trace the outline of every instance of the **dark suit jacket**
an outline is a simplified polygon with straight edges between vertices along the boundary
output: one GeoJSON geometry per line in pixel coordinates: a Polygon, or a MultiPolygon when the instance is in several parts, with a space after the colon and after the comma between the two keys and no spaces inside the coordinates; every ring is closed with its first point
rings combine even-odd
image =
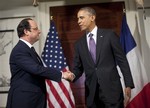
{"type": "Polygon", "coordinates": [[[97,34],[96,56],[96,64],[94,63],[92,58],[88,49],[86,37],[86,35],[84,35],[81,39],[77,41],[75,45],[75,49],[74,66],[73,71],[76,77],[75,77],[74,81],[75,81],[81,76],[84,71],[86,77],[85,82],[85,88],[86,102],[87,106],[91,106],[94,100],[93,101],[95,94],[96,89],[96,85],[99,84],[103,94],[104,94],[105,98],[108,102],[115,103],[119,100],[120,96],[121,93],[123,97],[123,93],[119,75],[116,67],[116,63],[118,64],[124,77],[125,82],[125,86],[133,88],[134,86],[133,81],[128,63],[125,55],[121,47],[118,36],[112,31],[110,30],[102,29],[98,29],[97,34]]]}
{"type": "Polygon", "coordinates": [[[7,104],[7,108],[46,108],[46,90],[45,79],[50,79],[58,82],[61,81],[61,72],[55,70],[51,68],[45,67],[43,65],[37,58],[37,56],[24,42],[20,41],[19,41],[15,47],[14,47],[10,56],[10,68],[12,76],[11,79],[11,86],[9,92],[7,104]]]}

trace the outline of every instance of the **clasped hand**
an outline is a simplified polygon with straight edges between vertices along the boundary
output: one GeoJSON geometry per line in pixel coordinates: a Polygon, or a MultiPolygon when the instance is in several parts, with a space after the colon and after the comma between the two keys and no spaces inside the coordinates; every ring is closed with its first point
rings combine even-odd
{"type": "Polygon", "coordinates": [[[74,81],[72,80],[76,77],[75,76],[72,72],[68,70],[67,72],[63,72],[63,74],[62,78],[67,80],[70,81],[74,81]]]}

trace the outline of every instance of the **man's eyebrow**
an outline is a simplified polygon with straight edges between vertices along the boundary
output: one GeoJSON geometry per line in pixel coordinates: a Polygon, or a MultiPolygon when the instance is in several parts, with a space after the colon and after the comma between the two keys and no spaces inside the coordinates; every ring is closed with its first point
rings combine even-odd
{"type": "Polygon", "coordinates": [[[84,18],[84,16],[80,16],[77,18],[84,18]]]}

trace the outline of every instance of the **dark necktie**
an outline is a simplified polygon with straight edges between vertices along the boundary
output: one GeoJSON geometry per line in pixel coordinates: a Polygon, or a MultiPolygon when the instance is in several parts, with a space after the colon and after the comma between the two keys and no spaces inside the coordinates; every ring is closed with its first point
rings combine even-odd
{"type": "Polygon", "coordinates": [[[40,63],[42,63],[42,62],[39,56],[35,50],[34,47],[31,47],[32,52],[33,51],[37,58],[40,63]]]}
{"type": "Polygon", "coordinates": [[[90,39],[89,40],[89,50],[93,59],[94,63],[96,63],[96,46],[95,42],[93,38],[93,34],[91,32],[89,35],[90,39]]]}

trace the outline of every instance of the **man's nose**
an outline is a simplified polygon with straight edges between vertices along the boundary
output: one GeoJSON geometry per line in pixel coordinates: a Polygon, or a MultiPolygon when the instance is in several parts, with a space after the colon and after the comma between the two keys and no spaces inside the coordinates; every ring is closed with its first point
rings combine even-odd
{"type": "Polygon", "coordinates": [[[39,35],[41,32],[41,30],[39,30],[39,35]]]}
{"type": "Polygon", "coordinates": [[[78,23],[80,26],[81,20],[78,19],[78,23]]]}

